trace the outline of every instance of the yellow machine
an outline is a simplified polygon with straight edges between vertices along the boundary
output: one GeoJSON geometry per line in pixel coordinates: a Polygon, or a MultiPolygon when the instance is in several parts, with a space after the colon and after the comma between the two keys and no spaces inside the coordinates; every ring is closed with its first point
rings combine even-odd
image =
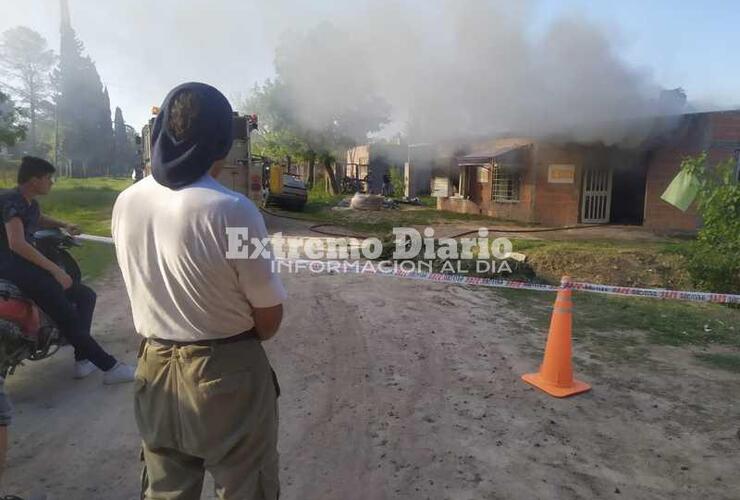
{"type": "Polygon", "coordinates": [[[284,185],[283,180],[283,170],[282,166],[278,165],[271,165],[269,168],[269,191],[272,193],[282,193],[284,185]]]}
{"type": "Polygon", "coordinates": [[[290,173],[281,165],[268,162],[264,162],[264,174],[267,180],[267,191],[265,201],[266,204],[274,204],[292,210],[302,210],[307,202],[307,189],[303,180],[299,177],[290,173]]]}

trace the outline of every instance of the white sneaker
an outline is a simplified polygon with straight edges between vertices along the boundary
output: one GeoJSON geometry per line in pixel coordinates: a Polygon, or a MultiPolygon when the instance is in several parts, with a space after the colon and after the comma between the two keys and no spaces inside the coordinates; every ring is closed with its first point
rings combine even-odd
{"type": "Polygon", "coordinates": [[[81,379],[85,378],[97,370],[97,367],[93,363],[88,360],[75,361],[75,368],[74,379],[81,379]]]}
{"type": "Polygon", "coordinates": [[[135,368],[124,363],[118,362],[114,367],[104,373],[103,379],[103,383],[107,385],[132,382],[134,380],[135,368]]]}

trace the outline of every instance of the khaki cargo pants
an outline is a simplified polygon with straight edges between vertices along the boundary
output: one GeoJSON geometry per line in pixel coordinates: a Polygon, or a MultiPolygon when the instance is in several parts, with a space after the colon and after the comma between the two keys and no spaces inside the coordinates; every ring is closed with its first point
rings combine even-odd
{"type": "Polygon", "coordinates": [[[144,471],[142,475],[142,498],[148,500],[200,500],[205,470],[214,476],[218,497],[223,500],[276,500],[279,496],[277,439],[278,420],[277,405],[277,383],[264,350],[256,338],[227,344],[172,346],[149,341],[142,345],[135,379],[135,415],[143,443],[144,471]]]}

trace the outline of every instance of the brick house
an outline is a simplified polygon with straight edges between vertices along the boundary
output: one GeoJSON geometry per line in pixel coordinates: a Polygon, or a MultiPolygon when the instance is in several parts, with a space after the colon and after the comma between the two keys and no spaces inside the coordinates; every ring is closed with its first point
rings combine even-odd
{"type": "Polygon", "coordinates": [[[683,157],[707,151],[709,162],[715,164],[730,157],[738,160],[740,149],[740,110],[729,111],[688,114],[677,117],[662,133],[653,133],[639,145],[633,147],[570,143],[522,138],[500,139],[484,142],[470,148],[471,153],[457,158],[459,176],[455,183],[455,195],[438,197],[438,209],[467,213],[477,213],[503,219],[554,226],[615,223],[640,225],[658,232],[693,232],[701,225],[693,206],[685,213],[662,200],[660,196],[678,172],[683,157]]]}
{"type": "Polygon", "coordinates": [[[366,144],[349,149],[346,154],[346,161],[344,165],[344,171],[337,172],[338,177],[346,177],[367,182],[365,187],[368,193],[378,194],[382,191],[383,176],[389,173],[390,168],[397,168],[403,171],[404,165],[407,160],[408,148],[397,144],[366,144]]]}

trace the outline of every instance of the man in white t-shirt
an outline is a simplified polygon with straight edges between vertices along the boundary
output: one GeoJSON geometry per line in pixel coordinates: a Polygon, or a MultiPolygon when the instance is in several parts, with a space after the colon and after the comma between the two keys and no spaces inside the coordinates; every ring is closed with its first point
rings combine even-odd
{"type": "Polygon", "coordinates": [[[226,98],[216,89],[205,84],[191,83],[174,88],[167,96],[152,129],[152,174],[120,194],[113,211],[112,230],[118,260],[130,299],[135,329],[144,337],[136,375],[135,414],[143,442],[145,473],[142,495],[147,499],[174,498],[185,500],[200,498],[205,469],[213,475],[220,499],[277,499],[279,494],[277,439],[277,380],[260,343],[274,336],[282,319],[282,304],[287,295],[278,276],[273,272],[269,256],[243,259],[228,259],[227,228],[246,228],[249,238],[267,238],[265,224],[256,206],[244,196],[229,190],[214,180],[232,143],[232,110],[226,98]]]}

